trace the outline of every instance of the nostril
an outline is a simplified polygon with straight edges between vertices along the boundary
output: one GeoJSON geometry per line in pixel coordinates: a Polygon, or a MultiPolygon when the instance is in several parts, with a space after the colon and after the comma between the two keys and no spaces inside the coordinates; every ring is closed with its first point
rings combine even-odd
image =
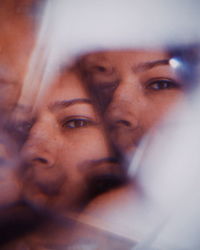
{"type": "Polygon", "coordinates": [[[47,165],[48,164],[48,160],[47,160],[44,158],[41,157],[37,157],[33,159],[33,162],[38,163],[39,163],[47,165]]]}
{"type": "Polygon", "coordinates": [[[107,71],[106,67],[102,66],[96,66],[96,70],[100,72],[106,72],[107,71]]]}
{"type": "Polygon", "coordinates": [[[109,65],[105,65],[99,64],[101,65],[97,65],[93,67],[93,72],[100,73],[100,74],[102,73],[104,75],[109,75],[113,74],[113,67],[112,67],[109,65]]]}
{"type": "Polygon", "coordinates": [[[123,125],[127,127],[131,127],[131,123],[129,121],[125,120],[118,120],[117,122],[116,120],[116,125],[123,125]]]}

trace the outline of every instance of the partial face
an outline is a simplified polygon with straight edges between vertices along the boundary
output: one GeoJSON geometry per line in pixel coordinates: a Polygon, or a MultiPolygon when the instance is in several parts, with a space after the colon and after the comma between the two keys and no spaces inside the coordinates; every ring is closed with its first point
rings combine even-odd
{"type": "Polygon", "coordinates": [[[19,166],[17,156],[17,151],[16,146],[9,136],[2,131],[0,131],[0,209],[1,207],[5,208],[10,206],[14,204],[20,200],[21,190],[21,183],[18,177],[18,168],[19,166]]]}
{"type": "Polygon", "coordinates": [[[81,65],[84,75],[89,86],[96,98],[105,115],[105,119],[108,124],[113,141],[118,148],[123,152],[128,152],[134,150],[137,146],[141,138],[166,112],[172,104],[176,101],[178,97],[183,95],[182,85],[179,82],[179,80],[169,64],[169,57],[166,53],[159,51],[133,51],[112,51],[89,54],[83,58],[81,65]]]}
{"type": "Polygon", "coordinates": [[[34,25],[33,21],[31,5],[31,1],[25,5],[22,0],[17,2],[13,0],[14,1],[5,1],[0,4],[0,20],[1,24],[0,37],[0,113],[6,113],[10,112],[15,105],[20,95],[21,88],[26,74],[28,70],[29,57],[30,57],[34,41],[34,25]]]}
{"type": "Polygon", "coordinates": [[[80,204],[80,200],[85,199],[88,189],[89,181],[93,176],[109,175],[117,172],[116,164],[111,160],[112,155],[106,140],[100,118],[96,112],[90,98],[79,80],[74,73],[68,73],[61,77],[60,81],[54,85],[36,108],[32,115],[28,119],[25,111],[26,123],[31,125],[28,138],[22,150],[23,155],[26,161],[25,172],[25,178],[26,182],[25,187],[25,191],[28,199],[40,205],[49,204],[50,208],[58,206],[68,207],[80,204]]]}

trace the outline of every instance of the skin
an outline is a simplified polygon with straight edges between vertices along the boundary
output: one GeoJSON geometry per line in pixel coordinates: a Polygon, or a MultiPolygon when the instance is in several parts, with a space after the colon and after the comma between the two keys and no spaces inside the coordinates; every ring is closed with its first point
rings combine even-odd
{"type": "Polygon", "coordinates": [[[23,179],[24,177],[24,193],[25,199],[36,206],[54,209],[54,208],[63,210],[76,208],[81,206],[81,202],[87,199],[87,195],[90,190],[89,184],[91,179],[97,176],[119,174],[119,169],[112,159],[113,155],[106,139],[103,127],[99,116],[95,109],[89,96],[74,72],[70,72],[64,74],[50,89],[34,109],[30,113],[31,107],[24,107],[20,106],[18,112],[21,115],[16,115],[16,119],[21,120],[23,125],[25,121],[24,129],[27,129],[27,139],[22,149],[22,156],[24,160],[23,179]]]}
{"type": "MultiPolygon", "coordinates": [[[[15,204],[17,204],[21,198],[21,182],[18,177],[19,163],[19,159],[18,146],[16,142],[12,137],[10,132],[4,131],[3,127],[8,123],[8,119],[18,100],[26,74],[32,50],[34,46],[36,29],[36,17],[33,12],[33,1],[19,0],[6,0],[0,2],[0,21],[1,25],[0,36],[0,119],[0,185],[1,193],[0,191],[1,225],[6,218],[11,218],[15,204]]],[[[34,1],[34,6],[35,4],[39,1],[34,1]]]]}
{"type": "MultiPolygon", "coordinates": [[[[125,158],[129,153],[133,154],[138,147],[143,136],[162,119],[179,98],[184,98],[184,87],[175,73],[168,63],[169,55],[162,51],[149,51],[132,50],[130,51],[112,51],[93,53],[83,57],[80,64],[83,76],[100,106],[109,130],[112,141],[125,158]]],[[[79,218],[81,222],[125,236],[129,236],[134,229],[134,222],[127,216],[132,210],[133,216],[136,205],[136,201],[140,194],[137,189],[137,184],[133,182],[116,190],[112,190],[92,201],[79,218]]]]}
{"type": "Polygon", "coordinates": [[[0,209],[5,208],[6,208],[15,204],[15,202],[19,201],[21,193],[21,182],[19,182],[18,177],[19,164],[17,156],[17,148],[16,144],[12,140],[5,132],[1,131],[0,138],[0,167],[1,171],[0,172],[0,209]]]}
{"type": "MultiPolygon", "coordinates": [[[[62,73],[57,81],[50,85],[49,89],[38,103],[33,105],[25,106],[21,104],[16,107],[5,129],[9,136],[16,135],[23,140],[21,151],[22,162],[18,163],[18,159],[14,161],[19,147],[13,152],[14,156],[10,156],[8,150],[13,148],[15,145],[0,145],[0,155],[2,159],[9,158],[14,159],[1,167],[1,189],[4,195],[1,196],[0,205],[4,208],[6,205],[11,207],[11,214],[8,214],[8,222],[13,213],[12,207],[19,204],[20,201],[25,201],[25,207],[15,213],[14,217],[20,218],[24,212],[26,223],[33,220],[40,225],[34,229],[31,223],[27,230],[32,230],[25,236],[23,230],[16,241],[12,241],[12,232],[11,235],[11,240],[7,240],[10,249],[22,244],[31,246],[36,245],[55,244],[59,245],[68,240],[71,229],[66,218],[72,212],[79,212],[82,207],[91,199],[91,190],[95,189],[94,184],[100,180],[99,178],[106,177],[112,178],[121,176],[121,171],[114,159],[114,155],[107,140],[100,116],[95,107],[90,96],[74,71],[70,71],[62,73]],[[48,219],[44,218],[40,208],[46,215],[51,214],[48,219]],[[34,211],[40,212],[38,218],[34,211]]],[[[2,218],[4,218],[6,211],[2,209],[2,218]]],[[[5,226],[7,226],[7,220],[5,220],[5,226]]]]}
{"type": "Polygon", "coordinates": [[[34,45],[35,39],[36,26],[35,17],[37,17],[33,15],[33,10],[32,1],[26,1],[22,0],[18,1],[13,0],[11,1],[3,1],[0,4],[0,20],[1,24],[0,37],[0,114],[9,114],[12,110],[16,104],[21,92],[23,82],[25,78],[28,69],[28,65],[32,50],[34,45]]]}
{"type": "Polygon", "coordinates": [[[96,99],[104,115],[108,127],[109,133],[115,145],[122,154],[126,154],[135,150],[144,134],[157,123],[176,101],[183,96],[183,88],[177,76],[169,64],[169,55],[163,51],[139,50],[127,50],[122,51],[109,51],[92,53],[82,58],[80,64],[83,76],[96,99]]]}

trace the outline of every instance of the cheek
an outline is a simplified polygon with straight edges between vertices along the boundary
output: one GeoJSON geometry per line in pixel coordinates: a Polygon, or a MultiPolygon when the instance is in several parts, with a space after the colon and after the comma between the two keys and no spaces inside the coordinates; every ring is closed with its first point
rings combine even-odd
{"type": "Polygon", "coordinates": [[[101,129],[95,128],[90,128],[86,129],[82,128],[79,132],[74,131],[72,135],[66,136],[66,141],[63,146],[63,153],[62,153],[65,159],[64,161],[65,161],[70,168],[75,168],[81,165],[82,163],[87,162],[93,160],[97,160],[103,158],[109,157],[110,155],[110,149],[105,137],[105,136],[101,129]]]}
{"type": "Polygon", "coordinates": [[[178,90],[174,90],[170,91],[166,91],[162,93],[158,93],[148,98],[147,107],[146,111],[145,109],[141,118],[142,122],[143,120],[143,125],[145,128],[147,130],[164,118],[165,115],[172,110],[174,105],[179,101],[184,99],[184,94],[182,91],[178,90]]]}

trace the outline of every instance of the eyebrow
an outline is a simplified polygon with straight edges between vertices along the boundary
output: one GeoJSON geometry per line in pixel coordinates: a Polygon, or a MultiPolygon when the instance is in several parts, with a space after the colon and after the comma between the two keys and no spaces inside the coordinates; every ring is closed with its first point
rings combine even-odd
{"type": "Polygon", "coordinates": [[[93,104],[93,103],[90,99],[84,98],[75,98],[77,99],[66,100],[58,101],[48,106],[49,109],[52,110],[62,109],[73,105],[80,104],[93,104]]]}
{"type": "Polygon", "coordinates": [[[139,64],[135,67],[133,68],[134,72],[139,72],[149,70],[153,68],[158,66],[169,65],[169,60],[171,59],[162,59],[164,60],[159,60],[146,62],[139,64]]]}

